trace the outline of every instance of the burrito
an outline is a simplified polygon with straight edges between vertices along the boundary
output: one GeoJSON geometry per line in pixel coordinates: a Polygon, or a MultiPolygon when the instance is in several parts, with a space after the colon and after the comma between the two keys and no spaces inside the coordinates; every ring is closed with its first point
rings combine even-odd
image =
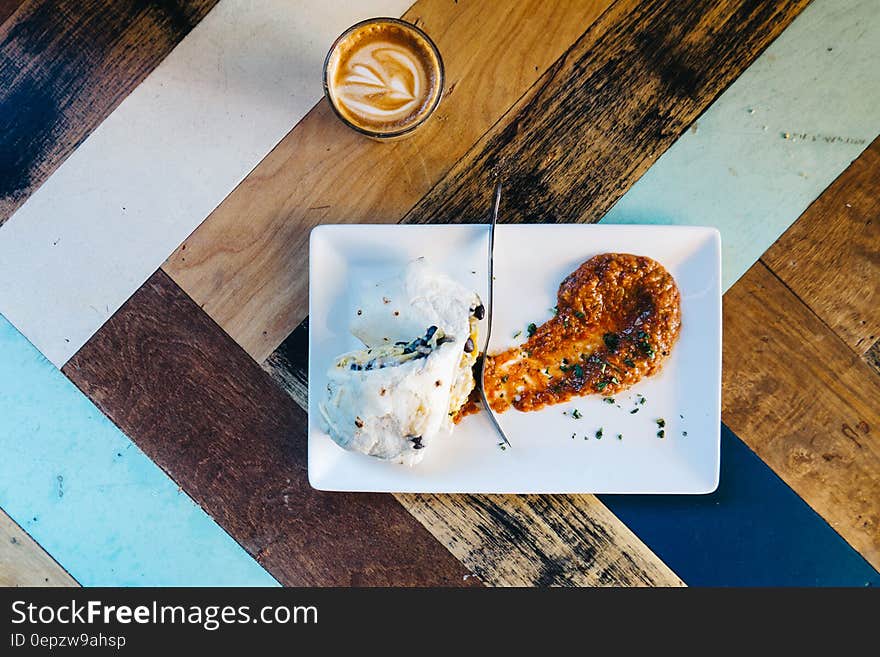
{"type": "Polygon", "coordinates": [[[475,384],[472,369],[477,357],[478,321],[483,317],[484,309],[478,296],[446,276],[432,271],[423,258],[409,264],[399,277],[369,286],[354,313],[350,331],[367,347],[338,356],[329,371],[325,399],[318,405],[330,437],[343,448],[384,459],[412,465],[421,460],[425,448],[438,436],[452,431],[452,418],[466,401],[475,384]]]}

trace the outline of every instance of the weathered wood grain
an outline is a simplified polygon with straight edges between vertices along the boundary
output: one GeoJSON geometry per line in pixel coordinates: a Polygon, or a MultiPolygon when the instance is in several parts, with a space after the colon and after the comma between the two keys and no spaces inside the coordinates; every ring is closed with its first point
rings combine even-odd
{"type": "Polygon", "coordinates": [[[0,115],[4,124],[0,134],[0,226],[85,138],[208,12],[217,0],[188,0],[184,3],[135,0],[27,0],[0,28],[0,115]]]}
{"type": "Polygon", "coordinates": [[[880,339],[864,354],[864,361],[880,375],[880,339]]]}
{"type": "Polygon", "coordinates": [[[880,336],[880,138],[867,148],[779,239],[762,257],[766,265],[815,313],[858,354],[867,354],[880,336]]]}
{"type": "Polygon", "coordinates": [[[0,509],[0,587],[25,586],[78,586],[77,582],[57,563],[20,527],[5,513],[0,509]]]}
{"type": "Polygon", "coordinates": [[[25,0],[0,0],[0,26],[23,4],[25,0]]]}
{"type": "MultiPolygon", "coordinates": [[[[414,516],[470,570],[488,584],[504,586],[682,586],[682,580],[647,547],[594,496],[430,495],[396,494],[396,498],[414,516]]],[[[306,319],[262,365],[302,408],[307,409],[308,323],[306,319]]]]}
{"type": "Polygon", "coordinates": [[[259,362],[265,359],[306,315],[308,230],[322,222],[396,222],[548,68],[608,6],[611,0],[512,0],[505,2],[450,2],[446,0],[420,0],[404,17],[417,23],[435,39],[443,55],[447,74],[445,94],[434,118],[407,140],[384,144],[371,141],[344,127],[322,101],[169,258],[163,269],[259,362]]]}
{"type": "Polygon", "coordinates": [[[725,423],[876,568],[880,565],[880,378],[760,261],[725,294],[723,310],[724,332],[722,417],[725,423]]]}
{"type": "Polygon", "coordinates": [[[472,223],[482,221],[487,201],[487,179],[496,173],[505,181],[504,222],[597,222],[635,181],[794,18],[808,3],[803,0],[784,2],[754,2],[746,0],[683,3],[655,0],[648,2],[615,4],[540,81],[403,219],[409,223],[472,223]]]}
{"type": "Polygon", "coordinates": [[[312,489],[307,481],[306,414],[162,272],[156,272],[64,368],[63,372],[281,583],[289,585],[457,585],[479,583],[474,579],[463,580],[468,571],[389,495],[321,493],[312,489]]]}
{"type": "Polygon", "coordinates": [[[594,496],[432,495],[396,494],[397,499],[470,569],[488,583],[505,586],[683,586],[681,579],[655,555],[594,496]]]}

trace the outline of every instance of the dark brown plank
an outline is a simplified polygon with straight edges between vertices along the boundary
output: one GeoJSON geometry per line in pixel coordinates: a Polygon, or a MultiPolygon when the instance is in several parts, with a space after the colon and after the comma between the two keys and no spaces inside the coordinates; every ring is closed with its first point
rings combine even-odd
{"type": "Polygon", "coordinates": [[[467,585],[476,583],[465,568],[389,495],[320,493],[310,488],[306,477],[306,414],[202,310],[161,271],[154,274],[64,368],[63,372],[221,525],[284,585],[467,585]]]}
{"type": "Polygon", "coordinates": [[[5,21],[23,4],[25,0],[0,0],[0,26],[5,21]]]}
{"type": "Polygon", "coordinates": [[[88,135],[212,8],[217,0],[156,1],[134,0],[27,0],[0,29],[0,112],[4,127],[0,134],[0,226],[88,135]]]}
{"type": "Polygon", "coordinates": [[[815,313],[858,354],[866,354],[880,337],[880,138],[866,149],[778,240],[762,257],[762,261],[815,313]]]}
{"type": "Polygon", "coordinates": [[[617,2],[527,94],[404,218],[405,223],[466,223],[483,221],[489,201],[489,177],[497,172],[504,182],[503,220],[535,223],[597,221],[699,115],[808,4],[807,0],[769,1],[740,0],[681,2],[670,0],[650,0],[631,8],[617,2]]]}

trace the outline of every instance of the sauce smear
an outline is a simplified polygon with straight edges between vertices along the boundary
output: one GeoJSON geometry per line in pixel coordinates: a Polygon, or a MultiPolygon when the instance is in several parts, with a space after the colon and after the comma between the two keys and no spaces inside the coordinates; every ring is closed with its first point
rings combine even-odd
{"type": "MultiPolygon", "coordinates": [[[[494,412],[504,412],[512,406],[521,411],[530,411],[588,394],[614,395],[632,386],[644,377],[657,373],[668,357],[679,334],[681,323],[680,293],[673,278],[662,265],[647,257],[625,254],[606,253],[594,257],[584,263],[561,283],[558,293],[557,315],[540,326],[530,328],[531,335],[524,344],[487,358],[485,382],[487,397],[494,412]]],[[[472,400],[456,419],[478,410],[472,400]]]]}

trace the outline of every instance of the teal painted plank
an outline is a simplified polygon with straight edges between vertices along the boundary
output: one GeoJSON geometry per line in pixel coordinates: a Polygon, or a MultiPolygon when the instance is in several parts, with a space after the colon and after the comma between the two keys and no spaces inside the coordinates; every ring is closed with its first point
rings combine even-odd
{"type": "Polygon", "coordinates": [[[702,225],[716,226],[722,233],[724,290],[728,289],[868,145],[880,132],[880,0],[815,0],[754,63],[635,184],[604,217],[602,222],[702,225]]]}
{"type": "Polygon", "coordinates": [[[270,586],[278,583],[146,456],[18,332],[0,314],[0,496],[0,506],[83,585],[150,586],[246,585],[270,586]]]}

